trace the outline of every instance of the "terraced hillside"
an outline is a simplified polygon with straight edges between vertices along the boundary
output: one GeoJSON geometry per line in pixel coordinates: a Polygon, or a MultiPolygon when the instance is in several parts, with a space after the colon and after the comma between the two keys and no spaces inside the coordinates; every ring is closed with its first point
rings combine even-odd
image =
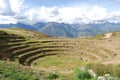
{"type": "Polygon", "coordinates": [[[120,63],[119,59],[120,57],[120,36],[120,32],[111,33],[113,34],[110,37],[106,38],[105,39],[105,35],[98,35],[94,37],[87,38],[73,39],[67,38],[69,39],[55,38],[51,37],[46,35],[31,31],[20,29],[0,29],[0,59],[5,60],[9,60],[18,62],[21,64],[26,65],[30,65],[38,69],[40,69],[48,71],[57,71],[63,73],[72,73],[76,67],[79,67],[87,64],[93,62],[100,62],[105,64],[114,63],[114,61],[117,61],[117,63],[120,63]]]}
{"type": "Polygon", "coordinates": [[[50,38],[52,37],[41,34],[36,33],[31,31],[31,34],[30,31],[18,29],[1,29],[0,32],[0,43],[1,41],[0,46],[0,55],[1,59],[7,60],[18,61],[19,61],[20,64],[26,65],[30,65],[32,61],[33,61],[41,57],[53,55],[55,55],[59,52],[67,50],[65,49],[67,48],[56,44],[54,46],[52,43],[48,43],[46,42],[50,42],[46,40],[50,38]],[[45,37],[46,39],[45,41],[44,39],[45,37]]]}

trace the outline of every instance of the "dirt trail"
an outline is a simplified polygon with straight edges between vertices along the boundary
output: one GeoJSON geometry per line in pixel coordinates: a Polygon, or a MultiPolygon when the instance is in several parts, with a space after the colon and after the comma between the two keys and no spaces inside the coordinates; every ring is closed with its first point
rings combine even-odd
{"type": "Polygon", "coordinates": [[[104,37],[105,38],[110,38],[112,35],[112,33],[106,33],[104,37]]]}
{"type": "Polygon", "coordinates": [[[102,62],[104,64],[120,64],[120,60],[112,60],[108,61],[102,62]]]}

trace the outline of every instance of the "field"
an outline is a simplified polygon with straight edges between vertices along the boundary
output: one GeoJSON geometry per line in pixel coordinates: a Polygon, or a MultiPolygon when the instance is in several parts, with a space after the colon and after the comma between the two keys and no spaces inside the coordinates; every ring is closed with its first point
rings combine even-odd
{"type": "MultiPolygon", "coordinates": [[[[84,68],[82,67],[89,69],[86,67],[88,67],[94,71],[97,75],[98,76],[102,76],[106,74],[110,74],[113,77],[117,77],[118,79],[120,75],[116,72],[120,70],[119,68],[120,60],[119,61],[120,55],[120,32],[118,31],[119,32],[109,33],[111,34],[110,36],[105,34],[100,34],[93,37],[81,38],[73,38],[75,39],[69,38],[57,38],[53,37],[40,33],[32,31],[15,28],[10,28],[12,29],[0,29],[0,54],[1,64],[3,64],[2,61],[11,61],[15,63],[16,64],[26,66],[34,70],[31,70],[34,72],[35,70],[36,74],[38,74],[37,70],[45,72],[44,73],[44,75],[39,75],[42,79],[49,80],[49,78],[59,80],[78,80],[75,78],[76,70],[79,72],[80,71],[76,69],[84,68]],[[101,68],[97,66],[106,66],[103,68],[101,68]],[[101,72],[98,70],[101,69],[101,72]],[[51,78],[51,74],[53,78],[51,78]],[[107,66],[110,65],[110,67],[107,66]],[[59,78],[58,76],[59,74],[59,78]],[[47,75],[47,79],[46,77],[47,75]]],[[[96,80],[98,79],[93,78],[89,80],[96,80]]],[[[34,80],[41,79],[37,77],[37,79],[31,79],[34,80]]]]}

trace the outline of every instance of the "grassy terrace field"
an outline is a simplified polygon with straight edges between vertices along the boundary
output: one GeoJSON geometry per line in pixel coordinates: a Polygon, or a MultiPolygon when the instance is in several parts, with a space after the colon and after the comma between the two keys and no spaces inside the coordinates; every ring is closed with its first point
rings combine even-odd
{"type": "MultiPolygon", "coordinates": [[[[74,39],[66,38],[56,38],[45,35],[44,34],[32,31],[14,28],[12,29],[13,28],[9,29],[0,29],[0,59],[3,60],[12,61],[18,64],[19,63],[22,65],[28,66],[33,69],[35,69],[32,71],[41,70],[46,72],[46,74],[38,76],[46,76],[47,74],[52,72],[52,76],[53,74],[55,77],[55,73],[54,75],[53,72],[57,73],[61,76],[56,80],[77,80],[74,78],[74,74],[77,68],[85,67],[86,66],[90,65],[89,67],[97,73],[96,71],[95,71],[98,64],[97,64],[98,62],[102,66],[111,64],[112,66],[110,67],[115,67],[119,65],[120,63],[120,59],[119,61],[120,55],[120,31],[112,33],[112,36],[111,36],[107,38],[106,39],[104,34],[97,35],[93,37],[87,38],[78,38],[74,39]]],[[[114,75],[111,74],[115,73],[113,72],[106,71],[105,73],[99,75],[109,74],[116,77],[116,75],[117,75],[118,78],[120,75],[118,74],[114,75]]],[[[3,64],[2,60],[0,64],[3,64]]],[[[117,68],[119,72],[119,67],[117,67],[117,68]]],[[[36,79],[30,79],[33,80],[38,80],[36,79]]],[[[104,73],[104,70],[105,69],[100,69],[103,70],[104,73]]],[[[109,67],[107,66],[104,68],[109,67]]],[[[47,78],[44,79],[47,80],[47,78]]],[[[10,79],[13,80],[15,79],[10,79]]],[[[1,75],[1,71],[0,73],[1,75]]]]}

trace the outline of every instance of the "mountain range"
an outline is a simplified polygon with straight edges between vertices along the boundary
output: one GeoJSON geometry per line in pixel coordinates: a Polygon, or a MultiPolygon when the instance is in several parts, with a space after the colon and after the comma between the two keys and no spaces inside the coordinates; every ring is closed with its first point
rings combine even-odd
{"type": "Polygon", "coordinates": [[[80,37],[93,36],[97,34],[104,33],[112,31],[116,31],[120,30],[120,23],[116,23],[104,22],[95,23],[83,24],[69,24],[65,23],[49,22],[47,23],[43,22],[39,22],[35,24],[31,25],[18,22],[19,23],[13,24],[0,24],[0,28],[22,28],[30,30],[32,30],[44,33],[45,34],[47,34],[51,36],[60,37],[67,37],[71,38],[80,37]]]}

